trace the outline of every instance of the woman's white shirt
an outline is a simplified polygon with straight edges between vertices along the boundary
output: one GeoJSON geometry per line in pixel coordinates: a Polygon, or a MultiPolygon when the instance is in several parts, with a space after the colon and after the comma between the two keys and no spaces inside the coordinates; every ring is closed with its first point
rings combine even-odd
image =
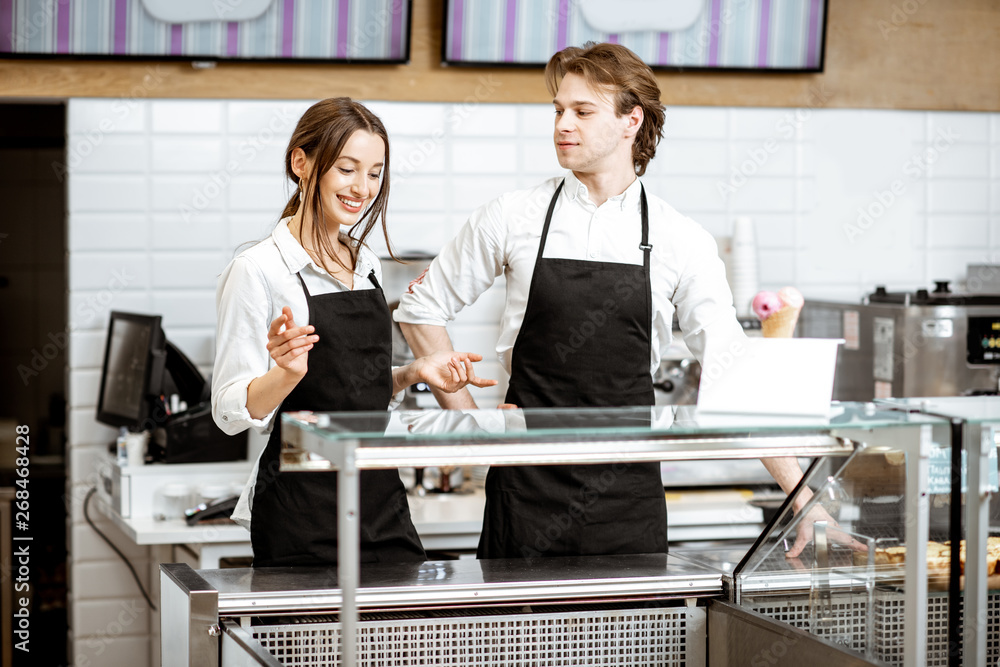
{"type": "MultiPolygon", "coordinates": [[[[311,295],[349,291],[348,287],[317,265],[288,229],[289,217],[279,222],[269,237],[246,250],[231,261],[220,276],[217,291],[217,328],[215,361],[212,379],[212,406],[214,422],[226,433],[235,434],[252,427],[263,434],[271,431],[277,408],[262,419],[253,419],[247,409],[247,388],[252,380],[264,374],[275,364],[266,348],[268,330],[272,321],[280,315],[284,306],[290,307],[297,327],[310,323],[307,300],[297,274],[301,275],[311,295]]],[[[357,259],[353,287],[354,291],[375,288],[367,276],[373,271],[380,285],[382,277],[379,259],[369,248],[362,246],[357,259]]],[[[257,472],[256,464],[231,518],[249,530],[253,490],[257,472]]]]}
{"type": "MultiPolygon", "coordinates": [[[[272,321],[281,315],[283,307],[290,306],[296,326],[308,325],[310,321],[306,297],[296,274],[300,273],[311,295],[348,291],[348,287],[317,265],[290,232],[287,225],[289,219],[282,219],[268,238],[248,249],[232,260],[220,276],[216,299],[218,317],[212,398],[213,417],[220,428],[228,434],[235,434],[252,427],[263,433],[270,431],[276,410],[262,419],[253,419],[246,408],[247,388],[252,380],[264,374],[275,364],[267,350],[267,333],[272,321]]],[[[379,259],[369,248],[363,246],[360,250],[354,275],[354,290],[374,289],[367,276],[373,271],[380,284],[382,279],[379,259]]]]}

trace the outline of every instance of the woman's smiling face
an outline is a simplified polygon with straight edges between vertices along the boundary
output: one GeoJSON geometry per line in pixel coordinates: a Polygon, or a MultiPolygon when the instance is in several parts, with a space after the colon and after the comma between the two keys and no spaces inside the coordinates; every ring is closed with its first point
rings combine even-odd
{"type": "Polygon", "coordinates": [[[385,144],[381,137],[364,130],[356,130],[347,140],[340,155],[329,169],[320,179],[319,184],[327,226],[332,229],[336,229],[335,225],[350,226],[355,224],[366,207],[377,195],[380,189],[380,178],[385,158],[385,144]]]}

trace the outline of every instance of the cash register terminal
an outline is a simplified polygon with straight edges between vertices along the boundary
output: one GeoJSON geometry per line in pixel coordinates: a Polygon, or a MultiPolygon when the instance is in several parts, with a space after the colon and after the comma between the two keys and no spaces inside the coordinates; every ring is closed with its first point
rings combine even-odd
{"type": "Polygon", "coordinates": [[[125,427],[134,432],[150,431],[147,459],[165,463],[188,463],[244,460],[247,455],[247,431],[230,437],[217,427],[212,417],[210,398],[211,384],[186,355],[165,337],[161,324],[162,316],[116,311],[111,311],[97,406],[97,420],[112,427],[125,427]],[[180,411],[170,411],[170,397],[175,395],[189,407],[180,411]]]}

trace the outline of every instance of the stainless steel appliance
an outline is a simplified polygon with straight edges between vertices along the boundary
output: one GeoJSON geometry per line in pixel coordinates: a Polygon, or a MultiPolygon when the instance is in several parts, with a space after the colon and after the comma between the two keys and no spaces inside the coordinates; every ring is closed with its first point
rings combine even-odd
{"type": "Polygon", "coordinates": [[[880,286],[858,304],[807,300],[799,321],[797,334],[803,337],[842,338],[846,341],[839,352],[833,397],[838,400],[867,401],[876,398],[930,396],[956,396],[997,392],[1000,375],[1000,294],[952,292],[947,282],[938,282],[934,291],[890,292],[880,286]]]}
{"type": "MultiPolygon", "coordinates": [[[[697,599],[721,594],[721,573],[665,554],[526,560],[459,560],[365,565],[359,596],[357,665],[455,665],[619,664],[672,664],[705,665],[706,611],[697,599]]],[[[331,666],[343,664],[340,609],[342,598],[335,571],[321,567],[206,570],[194,571],[184,564],[162,564],[161,569],[161,636],[172,639],[162,658],[164,667],[267,665],[331,666]]]]}

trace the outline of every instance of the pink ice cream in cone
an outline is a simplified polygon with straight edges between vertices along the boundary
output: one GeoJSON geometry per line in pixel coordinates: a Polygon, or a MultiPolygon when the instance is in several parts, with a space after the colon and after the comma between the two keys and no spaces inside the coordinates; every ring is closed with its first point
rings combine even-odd
{"type": "Polygon", "coordinates": [[[753,301],[753,309],[762,323],[762,329],[764,337],[773,338],[793,337],[798,318],[804,303],[804,299],[801,293],[795,287],[784,287],[778,293],[770,292],[759,292],[753,301]]]}

